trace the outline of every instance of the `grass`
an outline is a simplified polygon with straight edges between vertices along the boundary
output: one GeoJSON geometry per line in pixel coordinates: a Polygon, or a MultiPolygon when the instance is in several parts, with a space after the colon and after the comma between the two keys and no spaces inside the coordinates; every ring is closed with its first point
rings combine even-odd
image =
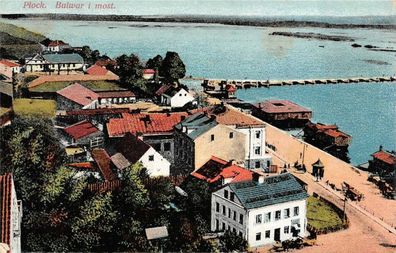
{"type": "Polygon", "coordinates": [[[34,116],[50,118],[55,117],[56,105],[55,101],[51,100],[37,99],[15,99],[13,104],[13,108],[16,115],[23,116],[34,116]]]}
{"type": "MultiPolygon", "coordinates": [[[[109,81],[101,80],[99,81],[83,81],[78,83],[80,83],[86,87],[95,91],[101,91],[118,90],[122,89],[117,83],[109,81]]],[[[55,92],[64,88],[74,82],[68,81],[61,81],[59,82],[47,82],[45,83],[29,89],[32,92],[55,92]]]]}
{"type": "Polygon", "coordinates": [[[0,116],[9,111],[9,108],[1,107],[0,108],[0,116]]]}
{"type": "Polygon", "coordinates": [[[325,229],[332,228],[343,224],[342,220],[334,209],[325,202],[314,197],[310,196],[307,201],[307,212],[308,224],[309,224],[316,229],[320,230],[325,229]]]}

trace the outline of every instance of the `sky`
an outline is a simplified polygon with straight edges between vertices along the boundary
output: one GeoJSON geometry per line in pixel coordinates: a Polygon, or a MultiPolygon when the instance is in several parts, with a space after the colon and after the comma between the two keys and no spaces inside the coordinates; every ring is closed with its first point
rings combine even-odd
{"type": "Polygon", "coordinates": [[[182,14],[211,15],[264,16],[383,16],[396,15],[396,0],[289,0],[139,0],[60,0],[34,0],[30,1],[24,0],[0,0],[1,5],[0,14],[21,13],[63,13],[86,14],[160,15],[178,15],[182,14]]]}

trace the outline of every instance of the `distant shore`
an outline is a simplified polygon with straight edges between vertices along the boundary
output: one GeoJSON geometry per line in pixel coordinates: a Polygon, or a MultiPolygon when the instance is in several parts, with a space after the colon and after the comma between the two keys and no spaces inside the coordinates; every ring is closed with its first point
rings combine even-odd
{"type": "Polygon", "coordinates": [[[40,18],[56,20],[73,20],[96,21],[110,21],[123,22],[127,21],[140,22],[177,23],[175,22],[188,23],[221,24],[226,25],[248,26],[265,27],[305,27],[328,28],[348,29],[355,28],[386,29],[396,30],[396,24],[356,24],[340,22],[341,23],[335,23],[315,21],[293,20],[293,18],[288,19],[286,18],[254,17],[248,17],[216,16],[191,15],[187,16],[144,16],[122,15],[91,15],[69,14],[5,14],[0,17],[9,19],[28,18],[40,18]]]}

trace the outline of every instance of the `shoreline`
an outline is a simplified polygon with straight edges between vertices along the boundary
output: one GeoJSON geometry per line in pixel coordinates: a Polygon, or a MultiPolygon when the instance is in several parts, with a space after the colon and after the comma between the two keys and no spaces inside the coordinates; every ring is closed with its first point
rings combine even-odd
{"type": "Polygon", "coordinates": [[[343,22],[339,23],[334,23],[322,21],[295,20],[295,17],[285,17],[281,18],[277,17],[254,17],[214,16],[192,15],[182,15],[170,16],[158,15],[150,16],[128,15],[93,15],[71,14],[2,14],[0,17],[6,19],[18,19],[29,18],[33,19],[38,18],[43,18],[53,20],[64,20],[95,21],[133,22],[171,23],[187,23],[210,24],[230,25],[256,27],[279,27],[298,28],[302,27],[323,28],[350,29],[358,28],[369,29],[381,29],[396,30],[396,23],[389,24],[347,23],[343,22]]]}

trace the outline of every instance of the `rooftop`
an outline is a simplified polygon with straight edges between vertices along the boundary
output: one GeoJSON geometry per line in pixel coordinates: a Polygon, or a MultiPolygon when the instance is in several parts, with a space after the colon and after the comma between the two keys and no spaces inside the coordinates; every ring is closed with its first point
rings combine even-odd
{"type": "Polygon", "coordinates": [[[210,117],[208,117],[205,113],[201,112],[188,117],[175,126],[175,128],[182,132],[186,133],[186,135],[192,139],[195,139],[201,135],[217,125],[218,125],[214,118],[210,117]]]}
{"type": "Polygon", "coordinates": [[[92,157],[96,163],[105,181],[111,181],[116,180],[116,176],[112,170],[111,167],[111,159],[108,153],[103,149],[94,149],[92,152],[92,157]]]}
{"type": "Polygon", "coordinates": [[[91,134],[98,132],[100,132],[100,130],[90,122],[85,120],[83,121],[82,121],[72,125],[65,128],[64,129],[65,132],[71,137],[76,140],[77,140],[90,135],[91,134]]]}
{"type": "Polygon", "coordinates": [[[204,180],[209,183],[215,183],[223,179],[232,179],[231,183],[250,181],[252,180],[253,172],[246,169],[233,164],[214,156],[212,156],[210,160],[209,160],[200,168],[192,173],[191,175],[199,179],[204,180]]]}
{"type": "Polygon", "coordinates": [[[152,147],[147,144],[134,135],[127,133],[124,137],[114,138],[110,139],[109,144],[106,148],[112,159],[116,161],[116,165],[126,164],[126,161],[119,155],[121,155],[128,160],[130,164],[134,164],[139,161],[142,156],[152,147]]]}
{"type": "Polygon", "coordinates": [[[184,118],[188,116],[188,113],[184,112],[179,112],[177,113],[141,113],[135,114],[123,113],[121,118],[117,118],[110,119],[107,124],[107,128],[109,136],[121,136],[127,133],[138,134],[138,133],[145,134],[157,134],[172,133],[175,125],[181,122],[184,118]]]}
{"type": "Polygon", "coordinates": [[[172,88],[172,85],[170,84],[167,84],[163,85],[154,93],[158,96],[160,96],[172,88]]]}
{"type": "Polygon", "coordinates": [[[0,210],[1,238],[1,242],[5,243],[9,245],[10,243],[11,216],[12,195],[13,189],[13,182],[12,175],[11,173],[7,173],[3,175],[0,175],[0,196],[1,200],[0,205],[0,210]]]}
{"type": "Polygon", "coordinates": [[[95,64],[96,65],[93,65],[86,70],[87,74],[92,75],[105,75],[109,72],[106,68],[95,64]]]}
{"type": "Polygon", "coordinates": [[[264,112],[269,113],[311,113],[312,111],[299,105],[287,100],[266,100],[266,101],[256,104],[254,106],[264,112]]]}
{"type": "Polygon", "coordinates": [[[226,125],[247,126],[264,126],[264,123],[258,119],[245,113],[239,111],[226,106],[223,106],[219,105],[217,106],[209,107],[205,109],[204,109],[208,115],[212,116],[212,115],[216,117],[216,121],[220,124],[226,125]]]}
{"type": "Polygon", "coordinates": [[[161,238],[168,237],[168,233],[167,228],[166,226],[160,226],[162,227],[158,227],[146,228],[145,230],[146,236],[148,240],[160,239],[161,238]]]}
{"type": "Polygon", "coordinates": [[[396,155],[385,151],[381,150],[372,154],[371,156],[376,159],[380,160],[390,165],[396,165],[396,155]]]}
{"type": "Polygon", "coordinates": [[[130,109],[126,108],[98,108],[96,109],[85,109],[69,111],[66,111],[66,115],[96,115],[115,114],[128,113],[130,109]]]}
{"type": "Polygon", "coordinates": [[[131,91],[126,90],[124,91],[114,91],[98,92],[99,98],[124,98],[135,97],[135,94],[131,91]]]}
{"type": "Polygon", "coordinates": [[[243,206],[248,209],[258,208],[266,206],[278,204],[293,201],[301,200],[306,199],[308,195],[303,188],[294,177],[290,173],[280,174],[280,175],[271,176],[264,178],[264,183],[259,183],[254,181],[231,184],[229,186],[238,198],[243,206]]]}
{"type": "Polygon", "coordinates": [[[0,59],[0,64],[4,65],[8,67],[16,67],[20,66],[20,65],[12,61],[5,59],[0,59]]]}
{"type": "Polygon", "coordinates": [[[79,63],[83,64],[84,62],[83,58],[78,54],[74,53],[70,54],[45,54],[44,53],[43,58],[50,63],[79,63]]]}
{"type": "Polygon", "coordinates": [[[64,97],[81,105],[84,106],[88,105],[98,98],[98,94],[91,90],[78,83],[73,84],[66,87],[61,90],[57,91],[57,95],[58,94],[64,97]]]}

